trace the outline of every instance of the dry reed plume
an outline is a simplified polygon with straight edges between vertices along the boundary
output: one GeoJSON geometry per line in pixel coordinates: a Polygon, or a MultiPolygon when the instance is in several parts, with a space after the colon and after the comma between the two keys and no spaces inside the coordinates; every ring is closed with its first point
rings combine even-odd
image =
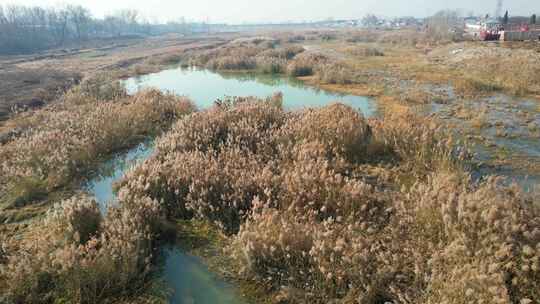
{"type": "Polygon", "coordinates": [[[129,98],[118,82],[98,80],[94,81],[86,81],[65,95],[62,100],[50,106],[35,112],[25,113],[15,119],[22,133],[7,144],[0,146],[0,201],[6,206],[19,206],[29,203],[43,194],[66,185],[74,179],[80,177],[98,161],[111,153],[140,141],[146,136],[154,135],[166,127],[181,115],[191,112],[195,108],[187,99],[165,94],[155,90],[147,90],[129,98]]]}
{"type": "Polygon", "coordinates": [[[372,303],[391,301],[402,303],[467,303],[471,301],[490,303],[532,303],[539,297],[540,215],[528,197],[516,189],[503,187],[493,178],[475,186],[464,170],[467,153],[429,121],[411,117],[367,121],[355,111],[341,104],[291,113],[285,112],[273,102],[242,99],[223,103],[209,110],[181,119],[170,132],[158,140],[156,156],[126,176],[121,188],[121,194],[134,203],[139,196],[159,201],[169,216],[187,218],[197,217],[214,223],[230,236],[232,243],[228,251],[237,260],[241,275],[263,284],[277,293],[276,299],[292,302],[313,303],[343,302],[372,303]]]}
{"type": "Polygon", "coordinates": [[[475,184],[466,172],[467,152],[429,120],[410,117],[365,120],[359,112],[339,103],[324,108],[287,112],[282,109],[278,95],[263,101],[252,98],[234,98],[221,101],[211,109],[182,117],[156,144],[156,152],[151,158],[128,174],[120,184],[118,196],[123,206],[103,219],[97,215],[95,205],[86,199],[74,199],[53,210],[43,224],[47,232],[21,243],[16,251],[7,247],[4,275],[11,297],[31,301],[43,294],[41,279],[54,283],[53,294],[83,303],[83,296],[106,297],[120,291],[131,292],[127,282],[139,282],[145,275],[150,246],[155,237],[159,211],[171,218],[198,218],[212,222],[231,238],[227,251],[234,259],[240,276],[268,287],[276,301],[296,303],[448,303],[535,303],[540,297],[540,214],[532,199],[515,188],[502,186],[495,177],[475,184]],[[54,263],[59,255],[68,260],[63,268],[54,263]],[[105,274],[114,276],[113,283],[104,278],[105,274]],[[40,259],[23,259],[34,255],[40,259]]]}

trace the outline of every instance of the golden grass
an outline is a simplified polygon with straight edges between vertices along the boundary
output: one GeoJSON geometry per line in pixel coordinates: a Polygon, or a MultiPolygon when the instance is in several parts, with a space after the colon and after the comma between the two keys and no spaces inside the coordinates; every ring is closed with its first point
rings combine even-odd
{"type": "Polygon", "coordinates": [[[87,298],[91,302],[115,299],[119,294],[128,296],[147,281],[149,251],[159,232],[158,214],[165,214],[171,219],[202,220],[223,231],[238,277],[267,287],[271,296],[282,301],[320,303],[331,301],[370,303],[385,301],[416,303],[466,303],[470,300],[502,303],[527,302],[538,297],[540,270],[538,263],[540,212],[528,197],[515,188],[502,186],[494,178],[475,185],[466,172],[468,157],[465,150],[432,120],[408,115],[366,120],[358,112],[342,104],[293,112],[284,112],[277,97],[264,101],[248,98],[228,99],[208,110],[183,117],[157,142],[155,155],[128,174],[119,186],[120,209],[112,209],[104,219],[97,216],[92,201],[75,197],[54,209],[39,228],[23,242],[14,242],[4,254],[9,270],[1,272],[9,298],[34,304],[46,294],[56,299],[79,302],[87,298]],[[109,258],[115,254],[127,263],[113,264],[109,258]],[[54,264],[61,257],[63,267],[54,264]],[[28,260],[27,253],[38,258],[28,260]],[[45,279],[48,285],[39,285],[45,279]]]}
{"type": "Polygon", "coordinates": [[[127,96],[121,87],[105,78],[96,83],[84,82],[62,97],[62,101],[36,111],[22,114],[14,120],[15,126],[20,129],[21,135],[4,145],[0,146],[0,155],[2,162],[0,169],[0,201],[4,207],[21,206],[43,196],[43,192],[50,192],[70,184],[81,177],[99,161],[108,155],[141,141],[146,137],[155,135],[164,129],[178,117],[191,111],[195,108],[187,99],[165,94],[152,90],[139,93],[133,96],[127,96]]]}
{"type": "MultiPolygon", "coordinates": [[[[540,282],[540,212],[533,199],[516,188],[503,186],[494,178],[475,184],[467,174],[468,152],[432,119],[416,117],[404,101],[426,103],[431,97],[417,91],[404,98],[386,94],[388,88],[382,85],[373,91],[385,112],[399,115],[367,120],[349,107],[339,104],[323,108],[287,113],[280,106],[279,97],[263,101],[247,98],[228,99],[209,110],[184,117],[158,141],[156,155],[127,175],[118,188],[121,207],[104,219],[97,216],[92,201],[73,199],[54,209],[45,222],[29,234],[27,241],[13,243],[0,253],[1,277],[9,298],[19,302],[37,303],[45,297],[74,302],[110,300],[121,294],[128,296],[147,282],[149,251],[159,232],[158,209],[170,218],[197,219],[213,225],[228,235],[228,250],[241,277],[266,287],[275,300],[287,302],[327,303],[333,301],[364,303],[394,302],[413,303],[532,303],[539,298],[540,282]],[[120,256],[125,263],[111,263],[112,255],[120,256]]],[[[453,80],[464,97],[490,93],[503,78],[484,78],[481,74],[464,77],[450,67],[426,61],[424,50],[408,47],[400,48],[384,47],[384,57],[356,54],[340,63],[345,75],[352,71],[380,69],[404,79],[443,83],[453,80]]],[[[100,152],[126,132],[131,118],[145,122],[139,131],[145,134],[156,126],[144,120],[148,107],[125,110],[133,102],[121,95],[109,106],[122,105],[115,115],[128,111],[119,130],[105,126],[106,144],[95,149],[100,152]]],[[[200,61],[233,69],[252,61],[262,50],[253,48],[238,58],[230,48],[218,55],[206,53],[200,61]]],[[[308,82],[344,92],[367,92],[364,83],[339,84],[320,75],[303,79],[308,82]]],[[[529,94],[537,81],[526,76],[523,80],[500,87],[518,94],[529,94]]],[[[42,156],[57,150],[46,148],[44,153],[23,159],[11,172],[31,172],[42,156]]],[[[385,44],[417,45],[419,37],[384,35],[385,44]]],[[[63,177],[52,178],[48,174],[20,185],[60,185],[63,177]]],[[[280,61],[264,61],[267,72],[284,71],[280,55],[267,55],[280,61]]],[[[48,120],[46,113],[41,118],[24,121],[28,127],[48,120]]],[[[87,104],[76,95],[67,99],[80,108],[87,104]]],[[[162,104],[150,110],[158,121],[163,113],[162,104]]],[[[41,193],[23,190],[21,197],[35,198],[41,193]]],[[[321,62],[312,59],[307,65],[316,72],[321,62]]],[[[485,125],[481,118],[471,120],[471,125],[481,128],[485,125]]],[[[322,37],[335,47],[337,34],[322,37]]],[[[173,112],[171,121],[187,111],[173,112]]],[[[21,141],[40,147],[43,142],[21,141]]],[[[61,160],[79,160],[68,155],[61,160]]],[[[486,67],[487,71],[497,71],[498,67],[486,67]]],[[[288,59],[294,65],[296,55],[288,59]]],[[[464,109],[463,115],[472,115],[464,109]]]]}
{"type": "Polygon", "coordinates": [[[23,238],[12,238],[3,244],[4,254],[0,267],[0,288],[4,297],[10,303],[96,303],[113,302],[121,298],[141,294],[140,289],[145,288],[150,275],[150,263],[153,249],[155,226],[159,215],[156,203],[151,201],[139,201],[136,208],[110,208],[105,218],[101,215],[95,201],[85,196],[76,196],[52,208],[43,219],[37,222],[23,234],[23,238]]]}
{"type": "Polygon", "coordinates": [[[379,96],[383,94],[384,90],[381,86],[376,83],[371,83],[362,85],[358,84],[351,84],[347,85],[339,84],[326,84],[328,83],[321,84],[316,77],[312,76],[308,76],[304,77],[297,77],[305,83],[309,85],[316,86],[324,90],[334,92],[353,95],[362,96],[379,96]]]}
{"type": "MultiPolygon", "coordinates": [[[[481,215],[481,209],[474,209],[477,204],[505,205],[519,213],[526,199],[518,192],[508,192],[491,182],[475,187],[464,172],[463,151],[432,121],[409,116],[367,121],[343,105],[286,114],[274,106],[249,100],[242,101],[223,105],[180,121],[157,145],[157,155],[128,176],[121,188],[121,193],[131,198],[149,196],[162,202],[170,217],[207,219],[232,237],[230,249],[243,277],[266,285],[282,300],[295,302],[306,298],[313,303],[323,303],[333,299],[345,301],[360,299],[361,303],[371,303],[382,299],[387,301],[434,302],[449,299],[454,303],[465,303],[460,294],[468,293],[466,286],[447,278],[464,270],[445,262],[444,258],[460,260],[467,256],[460,252],[453,252],[461,239],[473,240],[484,233],[503,240],[507,232],[487,230],[470,231],[465,228],[481,215]],[[455,216],[452,197],[469,212],[470,221],[455,216]],[[430,256],[441,257],[430,265],[430,256]],[[374,183],[365,183],[375,177],[374,183]]],[[[493,299],[483,292],[484,288],[496,288],[502,298],[510,290],[523,299],[534,296],[533,289],[517,289],[500,281],[481,281],[478,286],[479,299],[493,299]]],[[[494,262],[497,258],[492,250],[472,256],[472,263],[494,262]]],[[[534,287],[534,276],[520,272],[519,279],[534,287]]],[[[470,268],[467,276],[484,275],[484,269],[470,268]]],[[[512,222],[513,210],[498,219],[512,222]]],[[[530,218],[537,226],[538,217],[531,208],[530,218]]],[[[529,239],[517,246],[528,247],[529,239]]],[[[516,259],[516,255],[507,255],[508,260],[516,259]]],[[[531,227],[519,232],[527,234],[531,227]]]]}

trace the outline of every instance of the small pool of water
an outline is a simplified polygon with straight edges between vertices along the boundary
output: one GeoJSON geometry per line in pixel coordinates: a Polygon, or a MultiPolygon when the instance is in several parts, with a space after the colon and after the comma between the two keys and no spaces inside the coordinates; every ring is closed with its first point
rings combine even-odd
{"type": "Polygon", "coordinates": [[[86,183],[86,190],[90,193],[94,195],[99,206],[101,213],[105,214],[109,205],[116,203],[116,197],[113,188],[114,183],[123,177],[125,173],[149,157],[153,151],[153,142],[144,142],[124,153],[120,153],[111,159],[100,165],[100,166],[91,179],[86,183]]]}
{"type": "Polygon", "coordinates": [[[177,247],[168,247],[163,250],[165,260],[164,275],[166,282],[174,282],[173,291],[170,299],[170,303],[179,304],[213,304],[217,303],[224,304],[242,304],[246,303],[235,293],[233,286],[223,281],[216,280],[215,275],[211,273],[199,258],[185,253],[177,247]]]}
{"type": "Polygon", "coordinates": [[[228,96],[254,96],[262,98],[270,96],[277,92],[283,93],[283,104],[285,109],[292,110],[308,107],[317,107],[324,106],[336,101],[341,102],[361,111],[366,116],[374,116],[376,109],[374,101],[370,97],[347,95],[333,93],[307,86],[302,82],[293,78],[284,77],[277,75],[266,75],[246,73],[218,73],[202,69],[192,68],[175,68],[147,75],[130,78],[123,82],[131,95],[141,89],[151,87],[189,97],[201,108],[208,108],[218,99],[228,96]]]}
{"type": "MultiPolygon", "coordinates": [[[[232,304],[241,304],[245,303],[230,284],[218,279],[213,275],[199,258],[186,254],[176,246],[170,246],[162,249],[164,261],[162,274],[163,278],[171,290],[171,295],[168,303],[175,304],[211,304],[215,303],[232,304]]],[[[153,143],[143,143],[128,151],[120,154],[108,161],[103,163],[86,185],[86,190],[95,197],[103,214],[105,214],[109,205],[115,204],[117,200],[113,188],[114,183],[123,177],[126,172],[149,157],[154,151],[153,143]]]]}

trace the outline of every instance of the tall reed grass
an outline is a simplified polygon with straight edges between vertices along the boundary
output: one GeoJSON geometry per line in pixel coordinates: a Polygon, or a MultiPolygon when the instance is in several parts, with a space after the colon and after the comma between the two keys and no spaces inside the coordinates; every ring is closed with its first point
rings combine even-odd
{"type": "Polygon", "coordinates": [[[149,279],[155,234],[154,226],[159,216],[157,203],[147,199],[115,209],[110,209],[106,217],[102,217],[94,200],[84,196],[78,196],[62,202],[49,211],[45,218],[25,233],[22,241],[9,240],[3,247],[7,248],[6,259],[0,266],[0,287],[9,303],[103,303],[139,294],[149,279]]]}
{"type": "Polygon", "coordinates": [[[253,98],[232,98],[221,101],[210,109],[182,117],[169,131],[157,140],[155,155],[128,174],[119,185],[118,196],[122,207],[110,211],[106,218],[100,218],[92,201],[77,197],[54,209],[40,226],[22,242],[4,247],[2,273],[9,297],[17,302],[35,303],[47,296],[77,303],[91,303],[124,294],[132,294],[145,280],[161,214],[174,219],[201,219],[211,222],[229,236],[230,244],[226,251],[233,259],[238,276],[265,286],[277,301],[296,303],[509,303],[535,303],[540,297],[540,212],[532,197],[516,188],[505,186],[495,177],[474,183],[467,172],[467,152],[431,121],[410,116],[367,120],[350,107],[338,103],[322,108],[288,112],[282,109],[279,95],[264,101],[253,98]]]}
{"type": "Polygon", "coordinates": [[[29,113],[24,113],[16,120],[22,134],[7,144],[0,146],[0,201],[6,206],[20,206],[26,204],[48,192],[68,184],[81,176],[107,155],[140,141],[145,137],[157,134],[182,115],[193,111],[194,107],[190,101],[185,98],[161,93],[156,90],[148,90],[129,97],[117,82],[99,81],[86,81],[66,94],[60,101],[40,110],[29,113]]]}
{"type": "Polygon", "coordinates": [[[473,301],[496,303],[531,303],[538,298],[540,212],[527,195],[514,188],[504,187],[494,178],[475,185],[468,176],[466,164],[468,157],[466,150],[428,119],[420,119],[412,116],[365,120],[359,113],[344,105],[336,104],[320,109],[286,112],[274,103],[241,98],[182,119],[158,141],[155,156],[128,175],[121,185],[121,193],[129,198],[148,197],[159,202],[170,217],[206,219],[219,227],[232,238],[228,251],[236,261],[240,276],[265,285],[283,301],[318,303],[338,302],[373,303],[387,302],[404,303],[466,303],[473,301]]]}

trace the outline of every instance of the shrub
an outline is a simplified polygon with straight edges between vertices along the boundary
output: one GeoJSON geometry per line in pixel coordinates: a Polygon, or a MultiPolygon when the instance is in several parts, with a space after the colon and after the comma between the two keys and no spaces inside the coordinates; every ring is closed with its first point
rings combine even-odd
{"type": "Polygon", "coordinates": [[[366,43],[370,43],[378,41],[380,36],[381,36],[381,33],[376,31],[368,30],[369,31],[354,32],[350,34],[348,38],[346,38],[346,41],[352,43],[361,43],[359,42],[366,43]]]}
{"type": "Polygon", "coordinates": [[[410,170],[407,175],[416,175],[418,178],[434,171],[443,170],[458,172],[462,172],[468,168],[468,161],[470,158],[470,154],[468,150],[457,142],[452,135],[443,130],[441,126],[430,118],[421,118],[411,114],[405,115],[389,115],[382,121],[371,121],[370,125],[372,129],[375,142],[383,143],[389,153],[395,156],[402,161],[402,166],[410,170]]]}
{"type": "Polygon", "coordinates": [[[193,215],[211,220],[228,232],[235,232],[251,207],[251,203],[254,194],[263,193],[272,176],[270,168],[264,165],[265,160],[269,158],[274,150],[271,135],[272,130],[284,122],[284,112],[270,100],[261,105],[254,103],[252,99],[237,99],[223,102],[207,112],[197,113],[178,122],[173,128],[171,132],[158,141],[156,148],[160,156],[155,166],[143,166],[127,177],[128,192],[138,193],[159,199],[167,199],[164,203],[167,207],[168,213],[184,217],[193,215]],[[157,171],[153,170],[166,165],[170,170],[157,171]],[[164,190],[161,184],[165,179],[170,186],[164,190]],[[247,168],[255,174],[248,176],[243,173],[247,168]],[[141,175],[141,179],[134,178],[141,175]]]}
{"type": "Polygon", "coordinates": [[[282,37],[282,41],[288,42],[289,43],[302,42],[306,40],[306,36],[302,35],[290,35],[283,38],[282,37]]]}
{"type": "Polygon", "coordinates": [[[7,194],[3,201],[4,207],[11,208],[22,207],[29,203],[40,199],[46,197],[47,193],[47,185],[41,180],[31,176],[29,177],[21,177],[9,185],[6,185],[7,194]]]}
{"type": "Polygon", "coordinates": [[[257,57],[256,62],[257,70],[262,73],[269,74],[277,74],[284,73],[286,69],[286,61],[285,59],[270,57],[257,57]]]}
{"type": "Polygon", "coordinates": [[[534,263],[536,254],[533,248],[537,248],[540,239],[538,233],[539,211],[525,195],[515,188],[503,188],[497,180],[493,178],[487,180],[478,187],[470,187],[468,182],[457,175],[444,173],[435,175],[424,184],[417,184],[406,199],[408,210],[399,211],[405,214],[411,214],[401,218],[412,216],[411,220],[418,227],[410,235],[420,240],[415,244],[421,244],[426,252],[439,248],[429,262],[433,276],[428,282],[425,302],[430,303],[450,302],[455,303],[465,303],[472,300],[504,303],[527,302],[538,297],[538,268],[534,263]],[[422,216],[426,208],[432,210],[430,219],[422,216]],[[424,229],[430,226],[429,230],[424,229]]]}
{"type": "Polygon", "coordinates": [[[298,118],[294,117],[290,119],[284,129],[293,136],[293,143],[304,143],[315,142],[320,143],[325,147],[326,153],[330,159],[337,156],[344,156],[351,160],[362,158],[365,153],[365,150],[371,139],[371,130],[364,119],[362,115],[348,106],[338,103],[316,110],[308,110],[303,113],[298,118]]]}
{"type": "Polygon", "coordinates": [[[302,220],[315,219],[321,220],[338,219],[345,221],[353,219],[371,229],[376,227],[385,219],[384,212],[386,208],[384,201],[385,196],[377,196],[371,186],[363,182],[347,176],[332,169],[325,158],[314,159],[295,159],[294,165],[283,170],[281,174],[281,186],[278,194],[279,208],[284,210],[302,220]]]}
{"type": "Polygon", "coordinates": [[[270,74],[285,73],[287,62],[297,55],[304,51],[303,47],[292,46],[281,48],[274,48],[274,46],[265,46],[261,44],[251,45],[246,46],[242,44],[238,45],[234,43],[202,53],[197,53],[189,57],[191,64],[204,67],[215,70],[257,70],[264,73],[272,73],[270,74]]]}
{"type": "Polygon", "coordinates": [[[413,103],[428,104],[434,101],[436,97],[435,98],[435,94],[420,86],[415,86],[408,89],[400,95],[400,100],[406,102],[413,103]]]}
{"type": "Polygon", "coordinates": [[[240,69],[253,69],[255,66],[255,56],[268,48],[268,47],[253,45],[252,44],[246,45],[237,45],[232,43],[227,45],[201,52],[193,52],[185,54],[185,56],[190,64],[191,65],[206,67],[212,69],[233,69],[231,70],[240,69]]]}
{"type": "Polygon", "coordinates": [[[109,210],[105,219],[99,218],[95,204],[83,198],[75,198],[56,208],[16,246],[3,249],[0,259],[7,260],[0,275],[6,281],[9,301],[32,303],[50,299],[64,299],[68,302],[95,302],[131,294],[147,280],[152,247],[158,227],[160,208],[171,218],[200,218],[212,222],[230,236],[229,251],[242,277],[264,283],[281,301],[315,303],[343,302],[367,304],[385,302],[408,303],[532,303],[539,297],[540,267],[540,211],[530,197],[494,178],[475,183],[465,171],[466,152],[432,121],[411,116],[366,120],[350,107],[341,104],[293,112],[282,111],[278,95],[263,101],[252,98],[230,98],[218,101],[213,108],[181,118],[156,144],[156,152],[150,159],[128,174],[120,185],[118,195],[122,207],[109,210]],[[399,181],[403,174],[409,179],[407,183],[399,181]],[[371,153],[386,153],[385,158],[371,153]]]}
{"type": "Polygon", "coordinates": [[[255,69],[256,65],[255,59],[253,57],[241,56],[224,56],[213,59],[209,60],[206,64],[206,68],[216,70],[250,70],[255,69]]]}
{"type": "Polygon", "coordinates": [[[290,61],[287,67],[287,73],[292,76],[296,77],[309,76],[313,75],[316,69],[321,65],[327,62],[328,58],[325,56],[320,54],[304,52],[295,57],[294,60],[290,61]]]}
{"type": "Polygon", "coordinates": [[[287,73],[291,76],[295,77],[299,77],[310,76],[314,74],[313,70],[313,66],[307,63],[303,62],[293,62],[288,64],[287,69],[287,73]]]}
{"type": "Polygon", "coordinates": [[[462,97],[473,97],[475,96],[489,94],[496,91],[500,90],[500,87],[492,83],[486,82],[481,80],[470,78],[459,78],[453,82],[453,87],[455,93],[462,97]]]}
{"type": "Polygon", "coordinates": [[[320,36],[320,37],[322,41],[329,41],[337,39],[337,36],[335,34],[329,33],[325,33],[320,36]]]}
{"type": "Polygon", "coordinates": [[[354,56],[363,57],[377,57],[384,56],[384,52],[378,48],[372,47],[350,47],[346,49],[346,52],[354,56]]]}
{"type": "Polygon", "coordinates": [[[292,59],[297,55],[303,52],[304,52],[304,48],[300,46],[288,46],[288,47],[269,49],[258,54],[257,56],[260,57],[264,57],[277,58],[286,60],[290,60],[292,59]]]}
{"type": "Polygon", "coordinates": [[[87,197],[74,197],[56,205],[52,209],[48,211],[47,218],[44,224],[54,236],[61,236],[64,242],[76,244],[85,244],[98,233],[101,220],[101,216],[96,202],[87,197]]]}
{"type": "Polygon", "coordinates": [[[429,39],[428,35],[424,32],[416,30],[404,30],[402,31],[387,31],[382,34],[379,38],[377,42],[379,43],[388,44],[408,46],[415,46],[420,43],[424,43],[429,39]]]}
{"type": "Polygon", "coordinates": [[[151,63],[158,65],[171,65],[178,64],[183,58],[182,54],[176,54],[172,53],[174,54],[168,54],[160,56],[154,59],[151,63]]]}
{"type": "Polygon", "coordinates": [[[318,79],[321,83],[332,84],[338,84],[342,85],[354,83],[356,77],[352,71],[348,68],[343,65],[339,64],[326,64],[319,67],[316,74],[318,79]]]}
{"type": "Polygon", "coordinates": [[[158,133],[169,125],[180,116],[193,110],[193,105],[185,98],[164,94],[155,90],[149,90],[119,100],[107,101],[98,101],[82,92],[77,93],[71,92],[64,103],[59,103],[37,111],[29,116],[24,133],[14,140],[0,147],[0,157],[2,161],[0,168],[0,201],[18,205],[29,203],[43,194],[68,184],[94,166],[102,157],[140,141],[142,137],[158,133]]]}
{"type": "Polygon", "coordinates": [[[105,300],[132,294],[147,280],[152,247],[153,231],[151,227],[157,219],[157,206],[155,202],[143,199],[127,207],[110,210],[106,218],[102,220],[95,201],[85,197],[75,197],[55,207],[39,225],[34,226],[27,234],[25,240],[7,254],[7,261],[0,269],[0,277],[6,282],[7,300],[16,303],[40,303],[54,301],[63,301],[71,303],[101,303],[105,300]]]}
{"type": "Polygon", "coordinates": [[[527,196],[492,179],[475,184],[465,172],[466,153],[430,120],[408,116],[386,120],[372,119],[367,122],[350,107],[338,104],[319,109],[286,112],[272,103],[245,98],[221,101],[213,108],[182,119],[157,144],[156,154],[126,177],[120,188],[121,200],[137,202],[137,197],[146,197],[161,204],[170,217],[197,217],[213,222],[231,237],[231,244],[228,249],[240,271],[240,276],[263,283],[283,301],[318,303],[339,302],[376,303],[380,302],[421,303],[466,303],[469,299],[486,302],[519,303],[538,298],[538,247],[540,243],[540,211],[527,196]],[[373,152],[385,151],[387,160],[383,161],[373,152]],[[406,174],[410,180],[404,184],[399,178],[406,174]],[[385,149],[373,149],[374,144],[383,145],[385,149]]]}
{"type": "Polygon", "coordinates": [[[313,245],[313,234],[315,230],[315,226],[296,221],[285,213],[264,205],[256,198],[253,205],[256,211],[250,219],[243,225],[235,238],[232,247],[236,250],[231,254],[240,262],[242,274],[249,276],[257,280],[264,281],[281,286],[293,286],[297,288],[311,287],[306,282],[314,282],[312,260],[309,253],[313,245]]]}
{"type": "Polygon", "coordinates": [[[100,73],[84,79],[79,85],[70,90],[64,97],[68,99],[74,98],[99,100],[104,101],[108,101],[126,97],[127,93],[120,81],[114,78],[112,74],[100,73]]]}
{"type": "Polygon", "coordinates": [[[313,222],[287,210],[279,211],[265,206],[261,211],[256,209],[252,217],[242,225],[232,245],[234,256],[242,267],[242,274],[257,280],[265,280],[278,291],[284,286],[303,291],[299,297],[310,295],[310,302],[323,303],[337,299],[367,303],[386,301],[413,303],[467,303],[471,300],[501,303],[530,302],[538,297],[538,254],[536,249],[539,243],[538,228],[540,224],[538,209],[520,193],[501,188],[495,180],[489,180],[477,187],[471,187],[469,181],[458,175],[441,172],[432,176],[428,181],[417,183],[411,191],[403,194],[386,219],[381,218],[378,225],[341,217],[313,222]]]}

